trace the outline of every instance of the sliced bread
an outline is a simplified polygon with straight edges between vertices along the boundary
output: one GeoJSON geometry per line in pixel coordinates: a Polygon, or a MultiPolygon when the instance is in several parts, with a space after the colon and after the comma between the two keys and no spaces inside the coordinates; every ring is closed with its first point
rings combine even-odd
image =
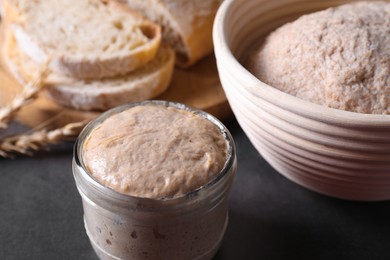
{"type": "Polygon", "coordinates": [[[86,79],[92,79],[123,75],[140,67],[152,60],[156,55],[161,39],[161,27],[147,20],[136,12],[131,10],[126,5],[114,2],[105,2],[100,0],[2,0],[6,21],[13,29],[18,48],[38,64],[42,64],[50,56],[50,67],[54,72],[75,78],[86,79]]]}
{"type": "Polygon", "coordinates": [[[132,8],[144,14],[149,19],[163,26],[163,39],[171,45],[175,49],[177,56],[177,64],[182,67],[188,67],[205,56],[211,53],[213,49],[212,36],[212,28],[214,19],[218,8],[223,0],[116,0],[120,2],[126,3],[132,8]]]}
{"type": "MultiPolygon", "coordinates": [[[[59,104],[81,110],[104,110],[128,102],[134,102],[152,98],[163,92],[169,85],[173,71],[175,55],[174,51],[167,45],[161,45],[155,58],[144,66],[123,76],[120,76],[98,80],[82,80],[52,73],[48,76],[44,83],[48,85],[45,89],[47,96],[59,104]]],[[[32,60],[17,48],[11,32],[8,27],[3,33],[4,41],[1,49],[3,61],[13,75],[23,84],[33,79],[38,74],[39,68],[36,62],[32,60]]]]}

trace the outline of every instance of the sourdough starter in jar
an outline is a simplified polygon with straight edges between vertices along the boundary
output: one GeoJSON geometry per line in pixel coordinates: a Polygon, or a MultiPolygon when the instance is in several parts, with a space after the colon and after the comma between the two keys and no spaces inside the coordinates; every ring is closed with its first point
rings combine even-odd
{"type": "Polygon", "coordinates": [[[77,186],[83,199],[85,225],[87,233],[96,252],[101,259],[211,259],[218,249],[227,225],[227,197],[235,172],[236,166],[233,141],[225,127],[214,118],[206,113],[193,110],[181,104],[159,101],[150,101],[117,108],[103,115],[85,129],[77,142],[73,167],[77,186]]]}

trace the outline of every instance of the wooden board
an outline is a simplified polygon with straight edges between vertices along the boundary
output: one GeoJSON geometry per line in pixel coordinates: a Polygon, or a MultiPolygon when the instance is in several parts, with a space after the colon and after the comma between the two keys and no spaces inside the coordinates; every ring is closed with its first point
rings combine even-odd
{"type": "MultiPolygon", "coordinates": [[[[211,55],[189,69],[175,69],[171,85],[165,93],[155,99],[174,101],[183,103],[206,111],[223,120],[232,115],[231,111],[220,83],[216,66],[214,55],[211,55]]],[[[18,113],[17,120],[23,124],[33,128],[43,124],[48,128],[54,128],[72,122],[94,118],[102,112],[84,112],[59,106],[47,98],[42,94],[38,99],[25,107],[18,113]]],[[[16,95],[22,90],[22,86],[8,73],[5,67],[0,65],[0,106],[7,104],[16,95]]]]}

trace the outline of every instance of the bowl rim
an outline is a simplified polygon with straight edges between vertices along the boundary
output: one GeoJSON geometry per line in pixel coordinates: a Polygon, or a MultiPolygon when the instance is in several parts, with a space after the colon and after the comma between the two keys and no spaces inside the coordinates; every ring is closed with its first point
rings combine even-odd
{"type": "MultiPolygon", "coordinates": [[[[294,96],[277,89],[261,81],[246,69],[237,59],[234,55],[228,43],[227,34],[227,22],[234,13],[232,10],[253,1],[241,0],[224,0],[216,15],[213,27],[213,37],[215,53],[217,64],[223,59],[223,64],[236,74],[245,79],[251,86],[244,86],[249,89],[258,91],[261,98],[270,101],[278,106],[303,116],[310,118],[321,119],[321,121],[339,125],[351,125],[363,127],[371,127],[390,128],[390,114],[366,114],[338,109],[328,107],[307,101],[294,96]]],[[[260,3],[268,0],[254,0],[260,3]]]]}

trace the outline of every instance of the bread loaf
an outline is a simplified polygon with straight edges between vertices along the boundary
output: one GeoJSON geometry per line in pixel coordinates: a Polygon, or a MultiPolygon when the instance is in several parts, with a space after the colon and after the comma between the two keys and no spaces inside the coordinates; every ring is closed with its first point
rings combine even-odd
{"type": "Polygon", "coordinates": [[[183,67],[187,67],[193,64],[200,59],[211,53],[213,49],[212,36],[212,28],[215,15],[222,0],[117,0],[126,3],[132,8],[141,12],[149,19],[162,25],[163,29],[163,39],[175,49],[177,56],[177,64],[183,67]]]}
{"type": "Polygon", "coordinates": [[[18,48],[25,53],[40,66],[49,56],[51,60],[50,67],[55,73],[81,79],[92,79],[123,75],[144,65],[155,57],[161,40],[161,30],[159,26],[147,20],[124,5],[113,1],[106,2],[99,0],[46,0],[42,1],[16,0],[3,0],[3,6],[5,18],[13,30],[18,48]]]}
{"type": "MultiPolygon", "coordinates": [[[[144,66],[125,75],[101,79],[89,80],[85,80],[77,79],[55,73],[51,73],[43,83],[47,85],[45,89],[46,95],[58,104],[82,110],[104,110],[124,103],[140,101],[152,98],[163,92],[169,85],[173,71],[175,55],[173,50],[167,45],[162,45],[155,58],[144,66]]],[[[18,49],[12,36],[12,32],[9,29],[4,31],[4,40],[1,50],[4,62],[12,74],[23,84],[33,79],[38,73],[39,67],[36,62],[31,59],[18,49]]]]}

